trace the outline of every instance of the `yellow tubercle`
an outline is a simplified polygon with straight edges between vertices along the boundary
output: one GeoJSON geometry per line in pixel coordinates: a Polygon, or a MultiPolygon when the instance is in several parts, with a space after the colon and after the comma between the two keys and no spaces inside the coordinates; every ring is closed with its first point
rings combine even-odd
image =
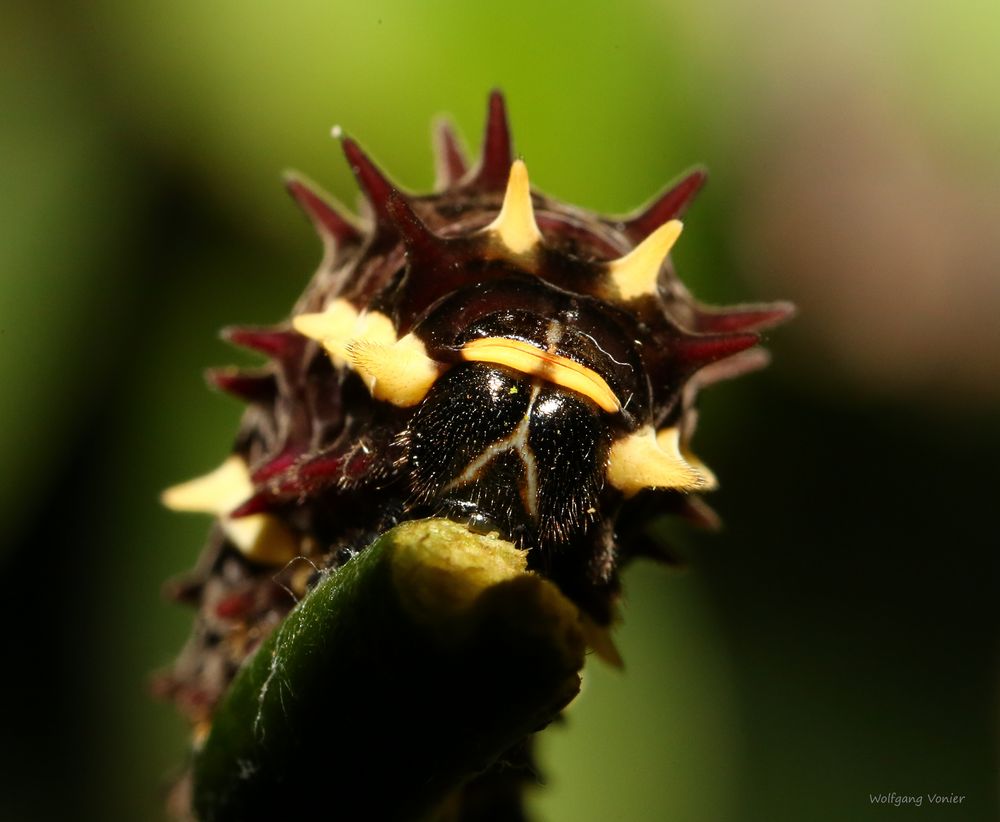
{"type": "Polygon", "coordinates": [[[496,235],[507,249],[516,254],[525,254],[542,242],[542,235],[536,223],[531,199],[530,184],[526,167],[522,160],[515,160],[512,166],[501,210],[498,216],[485,230],[496,235]]]}
{"type": "Polygon", "coordinates": [[[233,454],[216,469],[208,474],[167,489],[161,495],[161,502],[171,510],[213,514],[219,518],[220,524],[230,541],[249,559],[266,565],[283,565],[299,554],[298,540],[293,532],[274,516],[262,513],[234,519],[229,517],[229,513],[252,496],[255,490],[246,464],[241,456],[233,454]]]}
{"type": "Polygon", "coordinates": [[[292,325],[299,333],[324,345],[336,365],[346,365],[346,355],[342,348],[341,342],[349,339],[358,320],[359,313],[347,300],[337,299],[323,312],[298,315],[292,318],[292,325]]]}
{"type": "Polygon", "coordinates": [[[701,490],[708,491],[715,491],[718,487],[718,479],[712,470],[690,450],[689,446],[681,439],[678,428],[672,428],[664,429],[657,433],[657,442],[662,449],[670,451],[676,449],[681,454],[682,458],[704,478],[705,484],[701,490]]]}
{"type": "Polygon", "coordinates": [[[364,381],[373,397],[401,407],[410,407],[422,401],[441,372],[442,366],[427,356],[426,349],[422,342],[412,334],[407,335],[390,345],[375,342],[364,338],[352,341],[348,347],[347,354],[350,363],[364,381]]]}
{"type": "Polygon", "coordinates": [[[678,447],[679,433],[676,428],[664,429],[658,436],[650,425],[616,441],[610,449],[607,472],[608,482],[629,497],[646,488],[671,489],[686,492],[706,489],[707,482],[704,476],[684,459],[678,447]]]}
{"type": "Polygon", "coordinates": [[[202,748],[211,731],[212,724],[210,720],[203,720],[198,722],[193,726],[192,731],[191,743],[193,750],[198,751],[202,748]]]}
{"type": "Polygon", "coordinates": [[[238,455],[234,454],[227,458],[218,468],[207,474],[167,489],[162,493],[161,498],[164,505],[172,510],[179,511],[221,514],[233,509],[248,499],[253,493],[253,486],[245,461],[238,455]]]}
{"type": "Polygon", "coordinates": [[[537,376],[586,396],[608,413],[617,413],[621,407],[619,400],[603,378],[591,369],[571,359],[551,353],[519,340],[497,337],[477,339],[465,344],[460,351],[464,360],[487,362],[506,366],[526,374],[537,376]]]}
{"type": "Polygon", "coordinates": [[[588,616],[581,612],[580,619],[581,628],[588,646],[600,660],[609,666],[620,670],[624,669],[624,660],[612,637],[610,626],[601,626],[588,616]]]}
{"type": "Polygon", "coordinates": [[[608,274],[612,288],[613,296],[626,301],[648,294],[655,294],[660,268],[682,232],[683,226],[681,222],[675,219],[663,224],[627,255],[608,264],[608,274]]]}
{"type": "Polygon", "coordinates": [[[349,365],[347,350],[352,343],[363,341],[379,344],[393,344],[396,340],[395,328],[390,318],[379,312],[360,312],[345,299],[337,299],[322,312],[297,315],[292,320],[293,327],[300,333],[321,343],[337,366],[349,365]]]}
{"type": "Polygon", "coordinates": [[[351,367],[359,374],[374,397],[401,407],[412,406],[421,401],[442,370],[442,366],[427,356],[424,344],[411,333],[399,340],[391,318],[379,312],[359,312],[346,300],[338,299],[323,312],[299,315],[293,318],[293,327],[302,334],[320,342],[336,365],[351,367]]]}

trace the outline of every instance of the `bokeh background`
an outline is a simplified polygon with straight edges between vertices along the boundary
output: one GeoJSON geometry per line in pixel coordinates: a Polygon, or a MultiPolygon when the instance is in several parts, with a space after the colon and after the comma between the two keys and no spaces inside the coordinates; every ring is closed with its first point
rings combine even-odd
{"type": "Polygon", "coordinates": [[[183,722],[147,695],[147,677],[181,646],[191,614],[160,599],[160,583],[193,564],[208,522],[161,511],[158,489],[212,467],[225,455],[240,408],[203,388],[201,369],[241,359],[215,337],[222,324],[280,320],[318,262],[320,247],[278,183],[283,168],[300,168],[348,203],[356,189],[328,130],[341,123],[407,188],[431,186],[430,117],[450,111],[471,148],[478,147],[487,90],[506,90],[518,148],[540,188],[596,210],[627,212],[696,161],[713,172],[674,257],[683,279],[705,301],[788,298],[801,307],[795,323],[770,335],[771,370],[706,393],[697,449],[723,480],[713,502],[727,522],[719,536],[673,529],[686,571],[634,567],[620,641],[626,672],[591,665],[583,695],[543,744],[549,786],[535,797],[540,820],[844,820],[894,818],[997,819],[997,507],[1000,482],[1000,5],[994,2],[617,2],[235,2],[6,0],[0,25],[0,496],[3,651],[0,660],[0,819],[158,820],[164,782],[185,751],[183,722]],[[869,793],[965,795],[959,807],[875,808],[869,793]]]}

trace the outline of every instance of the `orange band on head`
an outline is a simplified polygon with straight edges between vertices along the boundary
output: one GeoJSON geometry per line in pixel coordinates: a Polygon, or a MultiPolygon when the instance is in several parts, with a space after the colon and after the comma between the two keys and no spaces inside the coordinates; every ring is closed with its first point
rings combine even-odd
{"type": "Polygon", "coordinates": [[[607,413],[617,413],[621,408],[621,403],[603,378],[594,371],[571,359],[545,351],[522,341],[499,337],[477,339],[465,344],[461,350],[461,356],[468,361],[487,362],[505,366],[529,375],[536,376],[579,393],[593,401],[607,413]]]}

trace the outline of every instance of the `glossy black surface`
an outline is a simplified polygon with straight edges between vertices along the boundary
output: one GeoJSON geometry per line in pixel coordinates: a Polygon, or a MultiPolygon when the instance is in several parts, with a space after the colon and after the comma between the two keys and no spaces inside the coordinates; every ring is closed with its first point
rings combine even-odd
{"type": "Polygon", "coordinates": [[[641,331],[631,316],[614,307],[586,296],[568,293],[537,278],[521,273],[504,279],[458,290],[435,305],[416,329],[417,335],[425,342],[432,356],[455,360],[459,348],[467,342],[484,337],[500,337],[523,341],[584,365],[604,379],[623,405],[623,411],[612,423],[618,430],[631,431],[650,420],[652,394],[641,341],[641,331]]]}
{"type": "Polygon", "coordinates": [[[417,504],[480,528],[494,528],[523,547],[557,546],[584,535],[600,516],[600,496],[610,435],[609,416],[587,399],[546,382],[500,366],[482,363],[458,364],[437,381],[411,421],[404,438],[417,504]]]}

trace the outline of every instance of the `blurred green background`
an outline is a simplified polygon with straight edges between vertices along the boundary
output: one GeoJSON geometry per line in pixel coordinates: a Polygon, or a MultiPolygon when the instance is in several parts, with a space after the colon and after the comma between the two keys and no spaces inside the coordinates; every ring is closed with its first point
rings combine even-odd
{"type": "Polygon", "coordinates": [[[300,168],[350,204],[356,189],[328,129],[342,123],[406,188],[431,185],[430,117],[450,111],[471,148],[478,146],[488,89],[506,91],[517,143],[538,187],[590,209],[627,212],[695,161],[709,165],[713,181],[691,212],[675,257],[682,279],[705,301],[787,298],[800,304],[800,318],[771,336],[771,370],[706,393],[697,449],[723,480],[712,501],[728,523],[720,536],[675,530],[688,570],[633,567],[620,643],[628,667],[623,674],[592,664],[582,696],[543,744],[549,786],[535,797],[540,820],[842,820],[896,818],[997,819],[997,468],[1000,458],[1000,6],[994,2],[742,2],[410,3],[93,1],[88,4],[7,0],[0,17],[0,422],[3,666],[0,689],[0,820],[157,820],[166,779],[184,755],[184,723],[146,694],[148,672],[169,661],[187,635],[191,613],[160,600],[160,583],[194,563],[208,522],[161,511],[158,489],[213,467],[226,454],[240,408],[203,388],[200,370],[239,359],[215,338],[222,324],[280,320],[319,260],[319,244],[278,183],[283,168],[300,168]],[[869,793],[966,795],[961,807],[875,808],[869,793]]]}

